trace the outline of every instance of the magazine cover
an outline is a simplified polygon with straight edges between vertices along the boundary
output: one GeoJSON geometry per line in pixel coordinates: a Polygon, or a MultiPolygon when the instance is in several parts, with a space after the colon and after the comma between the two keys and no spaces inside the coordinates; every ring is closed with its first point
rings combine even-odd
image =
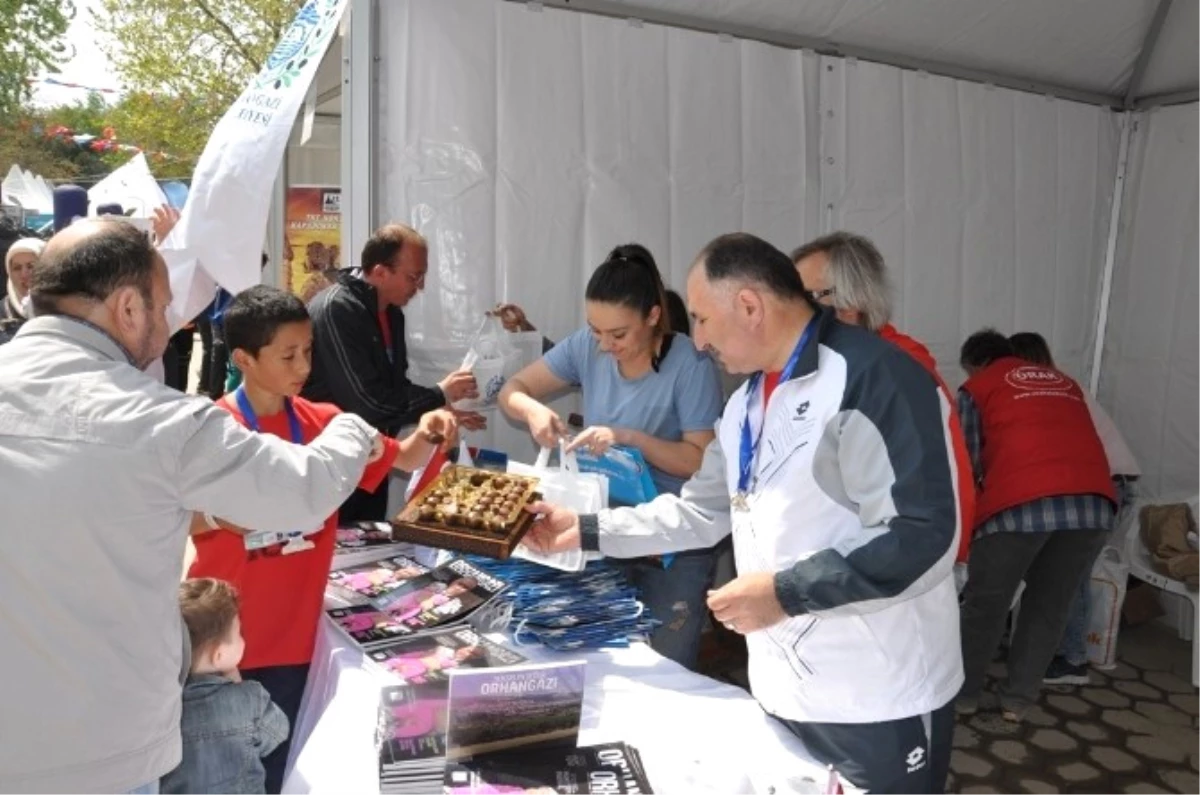
{"type": "Polygon", "coordinates": [[[365,648],[370,648],[402,638],[410,637],[415,633],[402,623],[397,621],[388,613],[380,610],[369,604],[335,608],[326,610],[327,615],[334,621],[336,625],[356,643],[365,648]]]}
{"type": "Polygon", "coordinates": [[[377,736],[380,788],[382,793],[420,793],[437,791],[445,775],[445,740],[448,681],[385,687],[381,691],[377,736]]]}
{"type": "Polygon", "coordinates": [[[339,526],[336,531],[335,542],[335,552],[361,549],[367,547],[403,543],[393,537],[393,527],[387,522],[361,521],[347,526],[339,526]]]}
{"type": "Polygon", "coordinates": [[[445,629],[379,646],[367,655],[372,660],[408,684],[419,684],[448,680],[450,670],[456,668],[505,667],[525,662],[526,658],[481,636],[467,626],[445,629]]]}
{"type": "MultiPolygon", "coordinates": [[[[393,641],[456,624],[493,599],[506,588],[506,583],[462,559],[453,559],[445,564],[423,574],[395,583],[394,587],[368,601],[364,594],[331,582],[327,589],[326,612],[353,641],[368,650],[393,641]],[[356,594],[360,603],[348,602],[333,605],[330,591],[343,590],[356,594]]],[[[406,558],[395,558],[384,563],[406,562],[405,572],[418,565],[406,558]]],[[[352,583],[369,589],[378,587],[368,572],[365,587],[359,579],[352,583]]],[[[358,568],[376,571],[376,566],[358,568]]]]}
{"type": "Polygon", "coordinates": [[[563,745],[576,746],[581,717],[585,682],[586,661],[518,666],[501,669],[453,669],[450,673],[446,750],[448,759],[452,760],[509,749],[563,745]]]}
{"type": "Polygon", "coordinates": [[[552,748],[535,751],[505,752],[474,757],[469,760],[448,763],[443,791],[448,795],[480,795],[495,793],[559,793],[563,795],[578,793],[603,793],[641,795],[652,792],[640,755],[634,747],[618,742],[575,748],[552,748]]]}
{"type": "Polygon", "coordinates": [[[399,556],[373,563],[334,570],[329,573],[329,588],[338,596],[353,604],[371,603],[381,608],[380,600],[390,593],[407,585],[411,580],[429,572],[428,568],[407,557],[399,556]]]}
{"type": "Polygon", "coordinates": [[[390,613],[394,620],[416,632],[424,631],[456,622],[503,591],[506,586],[505,582],[462,559],[456,558],[437,568],[411,580],[404,588],[394,590],[373,600],[375,606],[390,613]]]}

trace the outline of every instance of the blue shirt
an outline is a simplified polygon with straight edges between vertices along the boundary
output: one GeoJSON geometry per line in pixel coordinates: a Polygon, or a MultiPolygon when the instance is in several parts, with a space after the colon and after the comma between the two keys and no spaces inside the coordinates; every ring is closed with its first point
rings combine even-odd
{"type": "MultiPolygon", "coordinates": [[[[681,441],[685,432],[713,431],[722,409],[722,392],[715,363],[707,355],[697,351],[689,336],[674,334],[671,345],[657,372],[651,370],[638,378],[626,379],[620,374],[615,358],[601,351],[590,329],[584,328],[565,338],[544,355],[544,362],[557,378],[582,389],[584,424],[636,430],[670,442],[681,441]]],[[[678,494],[686,479],[667,474],[651,465],[652,477],[660,493],[678,494]]]]}

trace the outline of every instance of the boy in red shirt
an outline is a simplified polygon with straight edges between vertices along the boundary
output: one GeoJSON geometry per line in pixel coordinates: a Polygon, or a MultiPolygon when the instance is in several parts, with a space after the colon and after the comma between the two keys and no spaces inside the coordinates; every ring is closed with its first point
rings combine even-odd
{"type": "MultiPolygon", "coordinates": [[[[246,647],[240,674],[246,679],[260,682],[294,727],[308,673],[323,603],[323,592],[331,566],[337,523],[337,513],[326,518],[318,532],[305,536],[302,550],[291,552],[295,544],[280,544],[248,551],[242,528],[222,528],[194,536],[196,558],[188,573],[188,578],[217,578],[234,584],[241,596],[240,618],[246,647]]],[[[307,309],[296,296],[273,287],[257,286],[240,293],[227,309],[224,320],[226,341],[233,360],[244,376],[243,385],[217,402],[247,428],[302,444],[310,443],[341,410],[332,405],[308,402],[298,395],[311,370],[312,328],[307,309]]],[[[373,492],[393,468],[411,472],[424,464],[438,446],[456,444],[457,422],[451,411],[439,410],[424,414],[415,433],[401,441],[383,437],[380,453],[367,467],[358,486],[373,492]]],[[[280,792],[290,739],[265,759],[267,792],[280,792]]],[[[218,522],[207,516],[197,524],[205,531],[218,522]]],[[[264,481],[259,487],[270,490],[271,484],[264,481]]],[[[315,528],[303,527],[295,530],[307,532],[315,528]]]]}

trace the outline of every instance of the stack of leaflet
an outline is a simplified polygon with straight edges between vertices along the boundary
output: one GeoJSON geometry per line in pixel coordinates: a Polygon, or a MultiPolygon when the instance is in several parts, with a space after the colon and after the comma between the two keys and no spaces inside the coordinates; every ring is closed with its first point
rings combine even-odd
{"type": "Polygon", "coordinates": [[[508,589],[500,598],[512,605],[511,629],[518,644],[539,643],[558,651],[628,646],[631,641],[646,638],[659,623],[647,615],[635,589],[628,583],[621,569],[603,562],[591,563],[583,572],[562,572],[519,560],[500,561],[484,558],[470,557],[469,562],[508,584],[508,589]]]}
{"type": "MultiPolygon", "coordinates": [[[[506,583],[463,559],[455,558],[431,570],[411,559],[402,556],[372,564],[331,572],[325,595],[326,613],[347,636],[362,648],[369,649],[400,639],[476,619],[479,614],[486,613],[506,587],[506,583]]],[[[486,632],[488,621],[480,624],[486,632]]]]}
{"type": "Polygon", "coordinates": [[[444,794],[449,795],[483,795],[487,793],[512,793],[523,792],[621,795],[625,793],[648,795],[653,792],[638,749],[621,742],[613,742],[593,746],[563,747],[530,751],[512,751],[485,755],[449,763],[446,772],[444,794]]]}
{"type": "Polygon", "coordinates": [[[382,688],[376,737],[381,793],[425,793],[441,791],[446,767],[447,707],[450,671],[467,668],[493,668],[515,665],[525,661],[520,654],[488,641],[469,628],[456,627],[394,642],[369,653],[371,659],[394,675],[401,684],[382,688]]]}
{"type": "Polygon", "coordinates": [[[334,555],[332,569],[342,569],[354,566],[358,566],[402,555],[414,558],[415,546],[393,536],[393,525],[385,522],[359,521],[336,528],[334,555]]]}

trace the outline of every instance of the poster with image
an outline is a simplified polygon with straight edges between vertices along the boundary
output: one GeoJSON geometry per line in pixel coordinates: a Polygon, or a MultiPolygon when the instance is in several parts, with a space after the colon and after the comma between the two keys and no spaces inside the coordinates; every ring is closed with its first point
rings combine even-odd
{"type": "Polygon", "coordinates": [[[320,291],[331,284],[336,270],[343,267],[341,249],[341,190],[339,186],[319,185],[292,185],[287,190],[284,249],[280,283],[307,303],[320,291]]]}

